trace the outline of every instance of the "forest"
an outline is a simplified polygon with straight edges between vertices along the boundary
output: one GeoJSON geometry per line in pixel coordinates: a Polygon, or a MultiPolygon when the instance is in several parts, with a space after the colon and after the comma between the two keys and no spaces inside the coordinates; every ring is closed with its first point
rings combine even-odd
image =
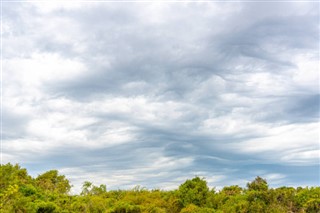
{"type": "Polygon", "coordinates": [[[320,213],[320,187],[289,187],[285,186],[277,188],[273,188],[269,187],[267,181],[259,176],[247,184],[245,188],[236,185],[230,186],[226,186],[220,190],[213,188],[209,188],[205,179],[201,177],[197,177],[187,180],[174,190],[148,189],[138,186],[128,190],[107,190],[106,184],[97,186],[92,183],[87,181],[83,183],[81,194],[75,195],[70,193],[71,185],[70,181],[56,170],[51,170],[39,175],[34,178],[30,176],[25,168],[21,168],[18,164],[2,164],[0,168],[0,200],[0,213],[9,213],[13,212],[20,213],[53,213],[57,212],[66,213],[76,212],[105,213],[166,213],[239,213],[243,212],[262,213],[282,213],[295,212],[320,213]]]}

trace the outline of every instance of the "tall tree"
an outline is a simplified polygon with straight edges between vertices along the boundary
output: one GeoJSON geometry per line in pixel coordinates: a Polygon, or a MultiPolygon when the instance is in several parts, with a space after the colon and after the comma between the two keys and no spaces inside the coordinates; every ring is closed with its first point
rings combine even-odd
{"type": "Polygon", "coordinates": [[[59,175],[58,171],[56,170],[50,170],[40,175],[36,178],[36,182],[37,186],[46,191],[54,192],[62,194],[66,194],[70,191],[71,187],[71,186],[68,179],[63,175],[59,175]]]}
{"type": "Polygon", "coordinates": [[[262,177],[257,176],[252,182],[247,184],[248,190],[261,191],[267,191],[268,189],[268,185],[266,179],[260,178],[262,177]]]}
{"type": "Polygon", "coordinates": [[[207,182],[202,178],[196,177],[191,180],[188,180],[179,187],[179,194],[180,200],[183,206],[187,206],[189,204],[193,204],[201,207],[205,205],[207,200],[208,192],[209,194],[209,189],[207,185],[207,182]]]}

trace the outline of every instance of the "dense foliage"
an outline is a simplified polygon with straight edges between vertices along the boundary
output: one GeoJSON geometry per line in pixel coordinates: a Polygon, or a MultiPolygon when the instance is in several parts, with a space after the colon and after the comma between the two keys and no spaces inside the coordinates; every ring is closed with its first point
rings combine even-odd
{"type": "Polygon", "coordinates": [[[260,177],[247,184],[247,188],[242,188],[238,186],[228,186],[219,191],[210,190],[205,179],[196,177],[181,184],[177,190],[168,191],[156,190],[149,190],[140,187],[136,187],[131,190],[115,190],[107,191],[106,185],[96,186],[87,181],[83,183],[82,191],[80,195],[69,195],[71,185],[64,175],[60,175],[55,169],[44,173],[35,178],[28,175],[27,170],[22,168],[18,165],[13,165],[9,163],[0,167],[0,197],[1,201],[0,206],[0,212],[7,213],[5,212],[50,213],[58,212],[65,213],[71,212],[114,213],[138,213],[142,212],[159,213],[218,213],[231,212],[278,213],[297,212],[320,213],[320,187],[295,188],[291,187],[269,188],[266,180],[260,177]]]}

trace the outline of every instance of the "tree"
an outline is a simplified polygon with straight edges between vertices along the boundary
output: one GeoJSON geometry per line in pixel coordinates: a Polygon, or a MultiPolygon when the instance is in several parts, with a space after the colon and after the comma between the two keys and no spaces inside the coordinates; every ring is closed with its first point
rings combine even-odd
{"type": "Polygon", "coordinates": [[[319,213],[320,211],[320,200],[319,198],[315,199],[313,198],[311,199],[305,203],[304,207],[305,207],[306,212],[311,213],[319,213]]]}
{"type": "Polygon", "coordinates": [[[37,213],[52,213],[57,212],[58,207],[57,206],[55,203],[51,202],[44,202],[42,201],[36,204],[37,205],[36,210],[37,213]]]}
{"type": "Polygon", "coordinates": [[[320,212],[320,187],[308,187],[304,188],[300,188],[294,198],[295,204],[298,209],[302,209],[309,210],[306,212],[320,212]]]}
{"type": "Polygon", "coordinates": [[[270,203],[270,197],[268,191],[268,185],[266,180],[258,176],[252,182],[247,184],[248,190],[247,195],[247,199],[250,203],[248,212],[265,212],[268,204],[270,203]]]}
{"type": "Polygon", "coordinates": [[[14,200],[13,198],[18,191],[19,186],[15,184],[13,185],[11,185],[6,188],[6,190],[0,193],[0,201],[1,199],[0,205],[0,209],[2,209],[10,200],[14,200]]]}
{"type": "Polygon", "coordinates": [[[247,183],[248,190],[261,191],[267,191],[268,189],[268,185],[266,180],[258,176],[257,176],[254,181],[250,182],[252,183],[247,183]]]}
{"type": "Polygon", "coordinates": [[[66,179],[64,175],[59,175],[57,170],[51,170],[49,171],[44,173],[40,175],[36,178],[36,185],[40,188],[45,191],[54,192],[61,194],[66,194],[70,191],[71,187],[71,186],[68,179],[66,179]]]}
{"type": "Polygon", "coordinates": [[[86,181],[83,183],[81,195],[100,195],[106,193],[107,191],[106,185],[102,184],[99,187],[94,185],[90,182],[88,181],[86,181]]]}
{"type": "Polygon", "coordinates": [[[145,212],[162,213],[166,212],[171,213],[177,213],[181,212],[188,213],[230,213],[274,213],[293,212],[320,213],[320,187],[301,187],[295,188],[291,187],[269,188],[266,180],[260,177],[247,184],[248,189],[244,189],[236,185],[223,187],[221,191],[209,190],[207,183],[203,178],[196,177],[190,180],[186,180],[178,189],[169,191],[164,191],[157,189],[151,191],[145,188],[138,186],[130,190],[115,190],[107,191],[106,185],[95,186],[90,182],[84,182],[81,195],[69,195],[70,185],[68,180],[63,175],[59,175],[58,171],[52,170],[44,173],[35,178],[28,175],[27,170],[22,168],[18,165],[5,164],[7,165],[0,165],[0,213],[12,212],[51,213],[57,212],[66,213],[76,212],[109,213],[136,213],[145,212]]]}
{"type": "Polygon", "coordinates": [[[22,169],[18,164],[13,165],[9,163],[7,164],[0,165],[0,206],[1,212],[14,212],[13,207],[16,206],[16,202],[21,199],[23,195],[22,193],[24,188],[28,186],[32,187],[33,181],[31,176],[29,176],[26,169],[22,169]]]}
{"type": "Polygon", "coordinates": [[[227,186],[222,189],[222,192],[229,196],[238,195],[242,193],[243,189],[237,185],[232,185],[234,186],[227,186]]]}
{"type": "Polygon", "coordinates": [[[296,192],[295,188],[291,187],[279,187],[281,188],[272,189],[268,191],[268,192],[272,199],[272,201],[277,207],[275,208],[279,209],[283,208],[288,212],[296,212],[299,210],[295,209],[294,202],[294,197],[296,193],[296,192]]]}
{"type": "Polygon", "coordinates": [[[182,204],[185,208],[188,204],[193,204],[198,206],[201,207],[205,205],[206,203],[209,190],[207,183],[203,178],[201,179],[198,177],[196,177],[191,180],[188,180],[179,187],[179,197],[182,204]]]}
{"type": "Polygon", "coordinates": [[[0,165],[0,192],[4,190],[11,185],[18,184],[18,185],[22,185],[27,184],[32,182],[32,180],[31,176],[29,176],[26,169],[22,169],[18,164],[13,165],[9,163],[8,164],[2,165],[0,165]]]}

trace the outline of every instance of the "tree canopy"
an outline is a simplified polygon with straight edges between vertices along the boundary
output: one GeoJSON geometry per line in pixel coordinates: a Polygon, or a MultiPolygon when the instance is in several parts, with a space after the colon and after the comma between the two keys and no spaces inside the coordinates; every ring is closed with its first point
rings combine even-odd
{"type": "Polygon", "coordinates": [[[76,213],[80,212],[107,213],[205,213],[236,213],[241,212],[245,213],[249,212],[258,213],[285,213],[289,212],[306,213],[320,213],[320,187],[289,187],[285,186],[277,188],[269,188],[267,180],[258,176],[244,188],[237,185],[223,187],[219,192],[209,188],[205,178],[197,177],[187,180],[179,186],[177,190],[166,191],[157,189],[151,190],[138,186],[130,190],[113,190],[107,191],[107,186],[103,184],[97,186],[88,181],[83,182],[82,192],[78,195],[73,195],[69,194],[71,186],[69,181],[65,176],[60,174],[57,170],[51,170],[43,173],[34,178],[29,175],[26,169],[22,168],[18,165],[13,165],[9,163],[0,166],[0,213],[20,212],[31,213],[76,213]]]}

